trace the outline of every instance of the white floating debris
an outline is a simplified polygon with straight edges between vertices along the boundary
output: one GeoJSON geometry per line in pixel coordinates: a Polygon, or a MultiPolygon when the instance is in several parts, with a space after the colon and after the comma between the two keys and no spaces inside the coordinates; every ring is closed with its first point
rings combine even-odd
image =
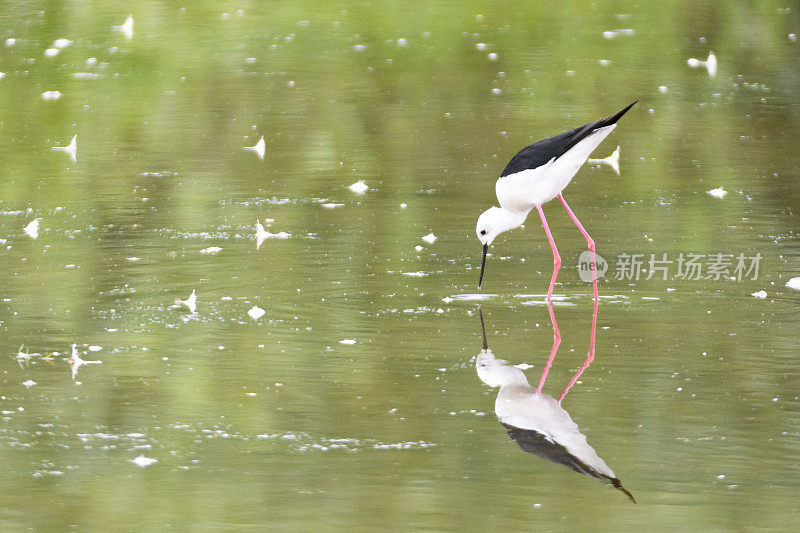
{"type": "Polygon", "coordinates": [[[607,39],[612,39],[617,36],[617,33],[614,31],[604,31],[603,33],[603,37],[607,39]]]}
{"type": "Polygon", "coordinates": [[[717,72],[717,60],[715,54],[711,50],[708,57],[705,61],[694,58],[689,58],[686,63],[692,68],[705,67],[711,77],[715,76],[717,72]]]}
{"type": "Polygon", "coordinates": [[[253,320],[257,320],[264,316],[267,312],[265,310],[257,306],[253,306],[247,313],[253,320]]]}
{"type": "Polygon", "coordinates": [[[601,59],[599,60],[598,61],[599,65],[604,66],[608,66],[612,64],[612,61],[610,60],[605,59],[601,59]]]}
{"type": "Polygon", "coordinates": [[[414,272],[402,272],[402,276],[403,275],[411,277],[422,277],[427,276],[427,273],[426,273],[422,271],[418,271],[414,272]]]}
{"type": "Polygon", "coordinates": [[[224,249],[223,248],[216,246],[211,246],[200,250],[200,253],[205,254],[215,254],[220,252],[224,249]]]}
{"type": "Polygon", "coordinates": [[[133,26],[134,22],[132,16],[129,16],[121,26],[112,26],[112,30],[120,31],[127,39],[131,39],[133,35],[133,26]]]}
{"type": "Polygon", "coordinates": [[[263,160],[265,153],[265,143],[264,138],[262,135],[259,140],[255,145],[251,146],[247,146],[243,147],[244,150],[253,151],[257,155],[260,160],[263,160]]]}
{"type": "Polygon", "coordinates": [[[98,345],[91,345],[87,347],[90,352],[98,352],[102,350],[102,347],[98,345]]]}
{"type": "Polygon", "coordinates": [[[25,234],[26,234],[33,239],[37,239],[39,234],[39,219],[35,219],[25,226],[23,230],[25,234]]]}
{"type": "Polygon", "coordinates": [[[476,47],[477,50],[483,51],[487,49],[487,44],[485,43],[476,43],[475,47],[476,47]]]}
{"type": "Polygon", "coordinates": [[[400,206],[400,208],[404,209],[407,208],[407,204],[405,203],[401,203],[400,206]]]}
{"type": "Polygon", "coordinates": [[[421,245],[417,245],[416,247],[415,245],[415,249],[417,252],[421,252],[423,249],[423,247],[421,245]]]}
{"type": "Polygon", "coordinates": [[[611,167],[615,172],[616,174],[620,175],[619,162],[620,146],[618,146],[613,153],[605,158],[599,159],[590,159],[586,160],[591,164],[604,164],[611,167]]]}
{"type": "Polygon", "coordinates": [[[21,384],[27,388],[29,388],[37,384],[38,383],[30,379],[29,379],[25,381],[21,384]]]}
{"type": "Polygon", "coordinates": [[[422,239],[426,242],[430,244],[433,244],[437,239],[437,238],[432,232],[427,235],[423,236],[422,239]]]}
{"type": "Polygon", "coordinates": [[[195,313],[197,307],[196,305],[197,297],[194,288],[189,297],[185,300],[176,299],[175,302],[178,306],[185,305],[189,309],[191,313],[195,313]]]}
{"type": "Polygon", "coordinates": [[[498,54],[493,52],[487,54],[487,58],[491,61],[496,61],[498,58],[498,54]]]}
{"type": "Polygon", "coordinates": [[[57,100],[61,98],[62,94],[60,91],[56,90],[54,91],[46,91],[42,93],[41,94],[41,98],[44,100],[57,100]]]}
{"type": "Polygon", "coordinates": [[[68,39],[62,38],[55,40],[52,46],[58,49],[63,49],[73,44],[73,41],[68,39]]]}
{"type": "Polygon", "coordinates": [[[340,203],[324,203],[320,206],[330,209],[332,209],[344,206],[346,204],[340,203]]]}
{"type": "Polygon", "coordinates": [[[357,194],[363,194],[370,188],[365,184],[364,180],[360,180],[348,187],[351,191],[357,194]]]}
{"type": "Polygon", "coordinates": [[[44,55],[49,58],[55,57],[55,56],[59,54],[61,50],[57,48],[49,48],[44,51],[44,55]]]}
{"type": "Polygon", "coordinates": [[[256,229],[257,251],[260,247],[269,234],[257,218],[256,229]]]}
{"type": "Polygon", "coordinates": [[[5,73],[1,72],[0,73],[0,79],[3,79],[5,77],[5,73]]]}
{"type": "Polygon", "coordinates": [[[493,88],[491,91],[493,95],[500,95],[502,94],[502,90],[499,88],[493,88]]]}
{"type": "Polygon", "coordinates": [[[7,38],[5,41],[5,45],[6,47],[10,47],[14,46],[16,42],[16,38],[7,38]]]}
{"type": "Polygon", "coordinates": [[[141,455],[131,460],[131,462],[140,467],[144,468],[156,463],[157,459],[147,457],[143,455],[141,455]]]}
{"type": "Polygon", "coordinates": [[[448,303],[450,303],[455,300],[454,299],[450,297],[444,297],[446,298],[442,298],[441,302],[442,301],[447,304],[448,303]]]}
{"type": "Polygon", "coordinates": [[[77,349],[77,345],[73,343],[71,356],[68,362],[71,368],[73,381],[76,378],[80,367],[86,364],[101,364],[103,361],[95,360],[83,360],[78,353],[77,349]]]}
{"type": "Polygon", "coordinates": [[[353,345],[357,342],[356,341],[355,339],[344,339],[339,341],[340,344],[349,345],[353,345]]]}
{"type": "Polygon", "coordinates": [[[707,191],[707,194],[711,195],[713,197],[721,199],[725,197],[728,193],[729,192],[725,191],[723,187],[718,188],[707,191]]]}
{"type": "Polygon", "coordinates": [[[751,293],[751,296],[758,298],[762,298],[762,299],[767,297],[767,294],[765,290],[762,290],[757,292],[751,293]]]}
{"type": "Polygon", "coordinates": [[[87,72],[76,72],[72,74],[72,77],[76,79],[96,79],[101,77],[101,75],[97,73],[87,72]]]}
{"type": "Polygon", "coordinates": [[[793,33],[789,33],[791,34],[788,34],[788,37],[791,42],[796,42],[797,40],[797,35],[793,33]]]}
{"type": "Polygon", "coordinates": [[[668,91],[668,87],[663,85],[658,87],[659,92],[663,93],[667,93],[668,91]]]}
{"type": "Polygon", "coordinates": [[[77,135],[74,135],[70,141],[69,145],[65,146],[54,146],[50,149],[57,151],[62,151],[68,154],[74,163],[77,159],[77,135]]]}
{"type": "Polygon", "coordinates": [[[786,284],[787,287],[796,290],[800,290],[800,277],[794,277],[789,280],[786,284]]]}

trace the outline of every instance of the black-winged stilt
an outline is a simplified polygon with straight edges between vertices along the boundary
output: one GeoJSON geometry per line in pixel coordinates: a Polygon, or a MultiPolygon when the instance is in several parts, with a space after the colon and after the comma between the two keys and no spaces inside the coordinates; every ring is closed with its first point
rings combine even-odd
{"type": "Polygon", "coordinates": [[[491,207],[479,216],[475,232],[483,246],[483,252],[479,285],[481,287],[488,248],[499,234],[522,225],[530,211],[535,207],[538,212],[554,257],[554,269],[546,299],[550,300],[561,262],[560,256],[541,207],[545,203],[557,197],[586,240],[592,255],[591,264],[593,276],[594,299],[598,298],[596,277],[595,244],[564,199],[561,193],[601,141],[616,127],[616,122],[637,102],[635,101],[622,110],[610,116],[534,143],[520,150],[510,161],[496,183],[496,194],[501,207],[491,207]]]}

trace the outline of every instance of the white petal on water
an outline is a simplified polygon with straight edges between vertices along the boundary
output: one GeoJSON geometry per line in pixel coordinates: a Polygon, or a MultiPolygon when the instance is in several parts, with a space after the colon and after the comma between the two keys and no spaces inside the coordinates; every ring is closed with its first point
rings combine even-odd
{"type": "Polygon", "coordinates": [[[611,167],[615,172],[618,176],[620,174],[619,163],[620,146],[618,146],[613,153],[605,158],[599,159],[588,159],[587,162],[591,164],[603,164],[611,167]]]}
{"type": "Polygon", "coordinates": [[[247,146],[243,147],[244,150],[253,151],[257,155],[260,160],[263,160],[265,153],[265,143],[264,138],[262,135],[259,140],[255,145],[251,146],[247,146]]]}
{"type": "Polygon", "coordinates": [[[717,60],[715,54],[713,52],[709,52],[708,60],[706,60],[706,67],[710,76],[713,77],[717,74],[717,60]]]}
{"type": "Polygon", "coordinates": [[[257,218],[256,229],[257,251],[263,242],[269,234],[265,229],[258,219],[257,218]]]}
{"type": "Polygon", "coordinates": [[[195,313],[197,306],[196,304],[197,300],[196,292],[193,288],[193,290],[189,297],[185,300],[176,299],[175,302],[178,305],[185,305],[189,309],[191,313],[195,313]]]}
{"type": "Polygon", "coordinates": [[[765,290],[762,290],[757,292],[751,293],[751,296],[758,298],[762,298],[762,299],[767,297],[767,294],[765,290]]]}
{"type": "Polygon", "coordinates": [[[29,379],[21,383],[27,388],[29,388],[37,384],[38,383],[30,379],[29,379]]]}
{"type": "Polygon", "coordinates": [[[54,47],[59,49],[63,49],[73,44],[73,41],[68,39],[62,38],[55,40],[53,44],[54,47]]]}
{"type": "Polygon", "coordinates": [[[222,251],[224,249],[223,248],[216,246],[211,246],[200,250],[200,253],[205,254],[216,254],[222,251]]]}
{"type": "Polygon", "coordinates": [[[133,35],[133,26],[134,22],[132,16],[129,16],[121,26],[112,26],[112,30],[120,31],[127,39],[131,39],[133,35]]]}
{"type": "Polygon", "coordinates": [[[79,370],[81,366],[88,364],[101,364],[103,361],[95,360],[83,360],[80,356],[77,350],[77,345],[73,343],[71,356],[68,362],[71,368],[72,376],[73,380],[75,380],[77,376],[79,370]]]}
{"type": "Polygon", "coordinates": [[[360,180],[355,183],[351,184],[348,188],[353,192],[357,194],[364,194],[369,188],[364,182],[364,180],[360,180]]]}
{"type": "Polygon", "coordinates": [[[25,226],[23,230],[25,234],[26,234],[33,239],[37,239],[39,234],[39,219],[35,219],[25,226]]]}
{"type": "Polygon", "coordinates": [[[49,58],[55,57],[55,56],[59,54],[61,50],[57,48],[49,48],[44,51],[44,55],[49,58]]]}
{"type": "Polygon", "coordinates": [[[430,244],[433,244],[437,239],[437,238],[432,232],[427,235],[423,236],[422,239],[426,242],[430,244]]]}
{"type": "Polygon", "coordinates": [[[444,297],[446,298],[442,298],[441,302],[442,301],[447,304],[453,301],[454,301],[454,299],[450,297],[444,297]]]}
{"type": "Polygon", "coordinates": [[[349,345],[353,345],[357,342],[356,341],[355,339],[344,339],[339,341],[340,344],[349,345]]]}
{"type": "Polygon", "coordinates": [[[692,68],[704,67],[707,71],[710,76],[713,77],[716,75],[718,66],[717,59],[712,50],[705,61],[694,58],[689,58],[686,63],[692,68]]]}
{"type": "Polygon", "coordinates": [[[794,277],[789,280],[786,284],[787,287],[796,290],[800,290],[800,277],[794,277]]]}
{"type": "Polygon", "coordinates": [[[131,460],[131,462],[140,467],[144,468],[156,463],[158,459],[151,458],[141,455],[131,460]]]}
{"type": "Polygon", "coordinates": [[[423,249],[423,247],[421,245],[417,245],[416,247],[415,245],[415,249],[417,252],[421,252],[423,249]]]}
{"type": "Polygon", "coordinates": [[[62,151],[68,154],[74,163],[77,159],[77,135],[74,135],[70,141],[69,145],[65,146],[55,146],[51,147],[52,150],[57,151],[62,151]]]}
{"type": "Polygon", "coordinates": [[[658,90],[662,93],[666,93],[668,92],[668,88],[669,87],[661,85],[663,86],[659,86],[658,90]]]}
{"type": "Polygon", "coordinates": [[[61,98],[62,94],[60,91],[56,90],[54,91],[46,91],[42,93],[41,94],[41,98],[44,100],[57,100],[61,98]]]}
{"type": "Polygon", "coordinates": [[[257,320],[262,317],[266,314],[265,310],[257,306],[253,306],[247,313],[253,320],[257,320]]]}
{"type": "Polygon", "coordinates": [[[97,352],[102,350],[102,347],[97,345],[90,345],[89,347],[88,345],[88,350],[92,352],[97,352]]]}
{"type": "Polygon", "coordinates": [[[721,199],[725,197],[728,193],[729,192],[725,191],[723,187],[718,188],[707,191],[707,194],[711,195],[713,197],[721,199]]]}

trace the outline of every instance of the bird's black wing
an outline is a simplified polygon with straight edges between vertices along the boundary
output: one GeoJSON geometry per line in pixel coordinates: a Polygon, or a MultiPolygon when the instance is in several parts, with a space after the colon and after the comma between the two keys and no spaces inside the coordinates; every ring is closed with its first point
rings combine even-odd
{"type": "Polygon", "coordinates": [[[534,169],[562,156],[579,142],[597,129],[614,124],[637,102],[635,101],[622,110],[610,116],[536,142],[520,150],[510,161],[502,173],[501,177],[529,169],[534,169]]]}
{"type": "Polygon", "coordinates": [[[542,434],[534,430],[524,429],[509,425],[501,422],[511,438],[526,452],[536,456],[565,466],[574,471],[584,475],[602,480],[626,494],[632,502],[636,503],[632,494],[622,486],[620,480],[601,473],[591,466],[586,464],[572,454],[561,444],[549,440],[542,434]]]}

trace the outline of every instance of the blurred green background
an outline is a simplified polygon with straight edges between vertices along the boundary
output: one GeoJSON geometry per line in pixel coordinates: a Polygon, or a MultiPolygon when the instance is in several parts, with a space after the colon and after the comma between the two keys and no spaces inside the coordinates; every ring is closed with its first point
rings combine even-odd
{"type": "MultiPolygon", "coordinates": [[[[4,530],[427,530],[791,530],[800,527],[800,415],[796,292],[784,285],[800,272],[797,231],[800,190],[796,133],[800,124],[800,11],[784,2],[268,2],[1,2],[0,7],[0,471],[0,527],[4,530]],[[563,403],[592,445],[636,497],[638,505],[600,483],[525,453],[509,439],[493,414],[495,392],[477,379],[473,361],[481,346],[475,299],[481,247],[474,235],[475,218],[495,201],[494,182],[511,156],[528,143],[615,112],[635,99],[639,101],[594,155],[603,158],[621,144],[621,176],[604,166],[586,165],[563,193],[611,266],[601,284],[596,360],[563,403]],[[614,260],[628,254],[762,254],[756,280],[615,280],[614,260]],[[255,219],[292,235],[255,246],[255,219]],[[716,76],[686,63],[712,51],[720,62],[716,76]],[[69,363],[72,342],[86,361],[73,380],[69,363]],[[77,134],[77,163],[51,146],[64,146],[77,134]],[[173,303],[197,290],[197,314],[173,303]],[[263,161],[247,150],[263,135],[267,149],[263,161]],[[51,58],[45,54],[58,38],[72,41],[51,58]],[[36,218],[41,225],[37,240],[22,232],[36,218]],[[370,186],[363,196],[347,190],[358,179],[370,186]],[[158,462],[143,468],[130,461],[141,454],[158,462]],[[256,321],[246,314],[255,305],[267,312],[256,321]],[[705,193],[719,186],[729,192],[720,200],[705,193]],[[132,38],[117,29],[131,15],[132,38]],[[61,98],[46,101],[44,91],[60,91],[61,98]],[[432,231],[439,239],[431,245],[420,238],[432,231]]],[[[483,307],[493,352],[511,363],[530,363],[529,380],[536,383],[553,338],[543,298],[553,262],[536,216],[522,229],[499,237],[487,262],[483,307]]],[[[585,357],[591,318],[591,286],[581,282],[575,268],[585,243],[559,205],[551,202],[544,209],[564,260],[555,312],[564,339],[544,391],[557,396],[585,357]]]]}

